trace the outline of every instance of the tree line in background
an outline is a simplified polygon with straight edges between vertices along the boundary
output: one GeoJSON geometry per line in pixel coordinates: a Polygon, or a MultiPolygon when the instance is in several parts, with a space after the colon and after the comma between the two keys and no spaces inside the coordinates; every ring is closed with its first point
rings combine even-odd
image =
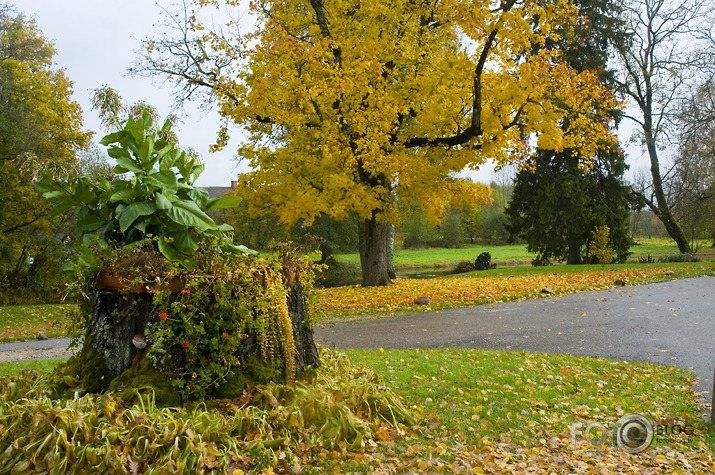
{"type": "MultiPolygon", "coordinates": [[[[288,14],[296,9],[277,2],[261,3],[265,24],[255,37],[224,37],[218,31],[196,36],[198,17],[173,17],[181,35],[144,43],[147,55],[138,71],[178,79],[180,101],[202,94],[230,121],[250,127],[254,144],[242,146],[240,153],[255,165],[254,173],[240,177],[243,205],[217,218],[234,225],[236,243],[264,250],[280,239],[304,240],[310,235],[322,237],[326,253],[362,252],[367,285],[389,282],[392,243],[412,248],[524,242],[538,255],[537,261],[561,260],[574,263],[589,259],[589,245],[608,228],[608,244],[622,261],[634,237],[669,235],[683,252],[692,251],[697,239],[715,239],[715,84],[713,80],[712,2],[666,2],[662,0],[577,0],[574,9],[560,14],[506,0],[477,26],[435,2],[397,2],[404,15],[387,22],[380,2],[357,4],[311,0],[297,17],[288,14]],[[625,156],[606,131],[618,120],[631,120],[649,160],[649,170],[635,170],[633,183],[624,183],[625,156]],[[487,158],[518,165],[514,177],[502,172],[490,192],[454,174],[466,166],[482,165],[487,158]],[[242,48],[242,38],[273,47],[270,55],[242,48]],[[501,73],[485,72],[484,63],[492,58],[510,65],[501,73]],[[468,53],[458,39],[468,30],[480,47],[468,53]],[[612,92],[628,98],[633,106],[624,112],[612,101],[612,92]],[[554,68],[575,87],[550,82],[554,68]],[[379,45],[384,32],[394,36],[390,47],[379,45]],[[445,77],[455,93],[445,102],[445,77]],[[381,28],[364,32],[363,25],[369,21],[381,28]]],[[[52,61],[55,51],[34,22],[8,3],[0,3],[0,302],[59,296],[64,282],[61,269],[77,250],[72,214],[47,219],[49,207],[28,184],[44,169],[61,176],[112,177],[105,153],[91,142],[91,133],[82,131],[80,106],[71,99],[72,83],[52,61]]],[[[121,99],[108,95],[95,106],[101,108],[121,99]]],[[[227,129],[219,131],[217,148],[226,144],[227,129]]]]}

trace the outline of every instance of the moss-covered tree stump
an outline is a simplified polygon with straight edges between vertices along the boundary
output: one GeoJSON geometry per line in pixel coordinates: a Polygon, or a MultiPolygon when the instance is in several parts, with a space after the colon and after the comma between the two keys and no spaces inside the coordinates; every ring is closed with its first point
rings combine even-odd
{"type": "MultiPolygon", "coordinates": [[[[166,315],[164,308],[156,303],[153,294],[108,290],[99,290],[95,292],[93,308],[81,352],[68,362],[76,381],[72,390],[77,392],[130,391],[152,388],[158,405],[177,405],[183,403],[197,377],[194,364],[194,374],[189,374],[191,365],[184,345],[177,343],[158,342],[153,337],[166,315]]],[[[301,282],[291,282],[286,289],[286,301],[291,333],[286,340],[292,344],[293,361],[287,361],[276,354],[266,355],[266,346],[259,331],[246,331],[231,351],[232,359],[219,361],[225,368],[207,389],[205,396],[220,398],[239,397],[248,384],[263,384],[269,382],[285,383],[292,379],[303,379],[311,369],[320,365],[312,330],[306,318],[307,312],[305,292],[301,282]]],[[[205,340],[205,353],[210,360],[212,344],[222,338],[208,335],[205,340]]]]}

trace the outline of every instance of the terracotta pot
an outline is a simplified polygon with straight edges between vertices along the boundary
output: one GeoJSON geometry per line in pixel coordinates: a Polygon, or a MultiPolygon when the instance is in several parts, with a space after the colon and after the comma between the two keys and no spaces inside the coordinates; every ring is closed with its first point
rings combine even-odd
{"type": "Polygon", "coordinates": [[[113,271],[105,269],[101,269],[98,273],[96,277],[95,284],[95,288],[99,290],[122,290],[126,288],[126,285],[120,280],[116,277],[113,271]]]}
{"type": "Polygon", "coordinates": [[[181,292],[181,291],[185,290],[188,285],[188,277],[184,276],[174,276],[169,282],[169,289],[172,294],[176,294],[181,292]]]}

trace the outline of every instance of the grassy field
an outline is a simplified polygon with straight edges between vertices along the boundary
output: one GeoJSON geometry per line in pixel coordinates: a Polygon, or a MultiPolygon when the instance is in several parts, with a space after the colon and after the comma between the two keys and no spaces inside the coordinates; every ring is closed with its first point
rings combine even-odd
{"type": "Polygon", "coordinates": [[[70,304],[42,304],[40,305],[21,305],[0,307],[0,342],[24,341],[34,339],[41,333],[50,338],[59,338],[69,336],[69,329],[72,312],[76,310],[77,306],[70,304]]]}
{"type": "MultiPolygon", "coordinates": [[[[292,466],[305,473],[655,473],[705,474],[715,470],[712,458],[715,445],[715,428],[703,422],[703,404],[690,389],[693,373],[673,367],[590,358],[463,349],[417,350],[321,351],[329,372],[342,354],[347,354],[358,373],[342,373],[343,383],[327,379],[334,415],[369,391],[396,395],[403,409],[413,414],[414,422],[397,426],[356,411],[363,419],[354,422],[364,429],[352,435],[342,432],[329,436],[326,428],[350,424],[339,415],[340,423],[320,420],[310,427],[304,422],[296,433],[283,427],[286,415],[294,408],[294,402],[280,390],[269,390],[277,398],[270,404],[258,404],[251,417],[259,417],[262,427],[272,427],[273,432],[247,432],[245,440],[233,438],[232,446],[212,431],[230,422],[236,401],[216,402],[200,409],[194,408],[168,410],[155,408],[148,402],[122,410],[120,401],[110,411],[106,401],[83,402],[97,414],[84,413],[83,406],[75,404],[72,410],[51,409],[80,427],[85,419],[101,426],[108,413],[126,414],[116,419],[114,430],[82,428],[82,443],[102,464],[110,457],[122,458],[122,451],[110,453],[105,447],[124,446],[126,464],[133,456],[157,470],[179,461],[224,469],[236,459],[230,447],[242,447],[260,464],[255,473],[274,473],[292,466]],[[629,413],[640,413],[662,429],[645,452],[632,455],[615,446],[610,427],[629,413]],[[168,431],[175,432],[184,420],[206,425],[203,444],[194,444],[194,434],[186,431],[178,445],[160,435],[168,431]],[[348,386],[355,375],[373,382],[377,373],[384,382],[370,389],[348,386]],[[593,440],[605,437],[604,445],[587,442],[584,428],[590,426],[593,440]],[[678,427],[679,436],[672,433],[672,427],[678,427]],[[106,437],[117,437],[111,444],[106,437]]],[[[3,402],[7,414],[32,408],[32,401],[3,402]]],[[[38,443],[54,440],[51,426],[47,435],[36,427],[38,443]]],[[[15,373],[18,365],[1,364],[0,374],[15,373]]],[[[254,471],[245,465],[228,472],[240,474],[254,471]]],[[[81,454],[77,439],[64,444],[81,454]]],[[[59,458],[67,451],[62,445],[54,452],[59,458]]],[[[68,457],[87,468],[88,460],[68,457]]],[[[29,362],[20,366],[36,367],[39,363],[29,362]]],[[[37,410],[47,410],[47,400],[37,410]]],[[[320,377],[312,384],[325,384],[320,377]]],[[[33,445],[32,436],[24,442],[33,445]]],[[[184,469],[194,471],[191,464],[184,469]]]]}
{"type": "MultiPolygon", "coordinates": [[[[414,269],[453,269],[459,262],[466,261],[473,262],[481,252],[490,252],[493,261],[499,267],[519,265],[529,265],[536,255],[528,252],[525,245],[512,245],[494,246],[474,245],[470,244],[463,248],[451,249],[436,249],[416,250],[396,249],[394,255],[395,265],[398,271],[404,272],[414,269]]],[[[674,241],[654,238],[640,240],[638,245],[632,246],[630,250],[632,254],[629,258],[629,262],[639,263],[639,259],[649,256],[658,259],[679,253],[674,241]]],[[[349,268],[354,267],[359,267],[359,254],[338,254],[335,259],[341,264],[349,268]]],[[[715,248],[710,247],[708,242],[701,242],[696,255],[704,260],[715,260],[715,248]]]]}

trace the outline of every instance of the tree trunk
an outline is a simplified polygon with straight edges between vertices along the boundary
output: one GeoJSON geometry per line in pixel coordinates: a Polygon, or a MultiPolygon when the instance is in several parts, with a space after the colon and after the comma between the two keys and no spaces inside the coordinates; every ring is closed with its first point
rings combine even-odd
{"type": "Polygon", "coordinates": [[[365,223],[358,220],[357,222],[358,240],[358,244],[360,260],[361,275],[365,275],[365,256],[366,252],[365,235],[365,223]]]}
{"type": "Polygon", "coordinates": [[[387,230],[388,224],[384,222],[378,222],[374,217],[364,221],[365,237],[365,256],[363,268],[362,285],[366,287],[371,286],[384,286],[389,285],[391,281],[387,272],[387,230]]]}
{"type": "MultiPolygon", "coordinates": [[[[180,405],[177,392],[169,383],[184,367],[184,353],[180,347],[158,349],[159,353],[153,352],[151,338],[145,339],[144,335],[150,333],[148,327],[159,323],[159,309],[153,304],[151,295],[147,293],[130,293],[112,290],[99,290],[95,292],[92,320],[85,336],[81,352],[68,362],[76,381],[73,387],[68,388],[70,392],[91,393],[149,387],[154,389],[157,403],[163,405],[180,405]]],[[[303,287],[298,281],[289,284],[287,303],[292,324],[295,353],[296,379],[302,379],[311,367],[319,367],[320,363],[312,329],[306,323],[307,306],[303,287]]],[[[234,370],[237,374],[216,389],[213,394],[217,397],[239,397],[247,383],[262,384],[272,381],[280,383],[286,383],[286,363],[281,361],[282,371],[270,373],[256,367],[266,363],[255,335],[249,335],[237,350],[242,360],[256,363],[243,365],[234,370]]]]}
{"type": "Polygon", "coordinates": [[[386,264],[388,277],[391,279],[396,279],[396,273],[394,263],[394,248],[395,230],[395,226],[391,224],[388,224],[387,232],[386,247],[386,264]]]}
{"type": "Polygon", "coordinates": [[[681,253],[689,253],[691,249],[688,240],[679,224],[672,213],[664,192],[656,146],[652,134],[648,134],[647,131],[652,129],[650,121],[646,121],[646,138],[647,148],[651,164],[651,172],[653,189],[656,200],[658,211],[657,215],[665,227],[668,233],[675,241],[681,253]]]}

